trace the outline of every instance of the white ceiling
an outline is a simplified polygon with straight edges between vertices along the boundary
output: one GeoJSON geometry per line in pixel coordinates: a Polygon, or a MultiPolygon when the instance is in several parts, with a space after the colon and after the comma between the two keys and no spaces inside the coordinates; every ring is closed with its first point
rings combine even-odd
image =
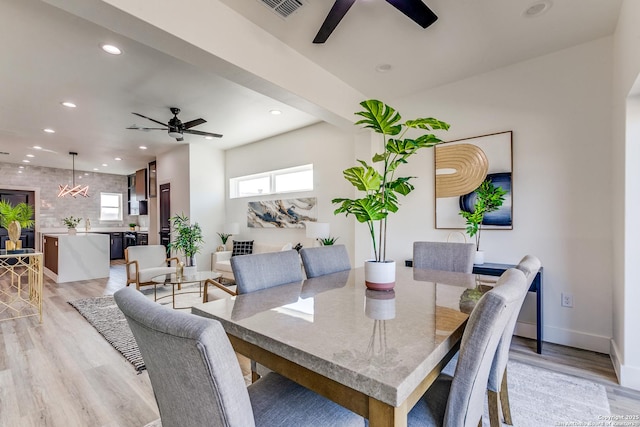
{"type": "MultiPolygon", "coordinates": [[[[75,169],[91,171],[94,167],[105,173],[129,174],[178,144],[163,131],[126,130],[128,126],[157,127],[154,123],[130,114],[136,112],[166,123],[171,117],[169,106],[181,107],[180,117],[184,122],[201,117],[208,122],[193,129],[224,134],[222,139],[209,140],[186,134],[184,143],[214,144],[223,149],[252,142],[317,122],[318,118],[270,98],[37,0],[0,0],[3,19],[0,36],[3,41],[0,57],[0,151],[11,153],[0,157],[0,162],[21,163],[27,153],[35,154],[29,165],[71,168],[70,150],[78,152],[75,169]],[[98,48],[104,42],[115,43],[123,49],[124,55],[110,57],[98,48]],[[67,99],[75,102],[79,108],[69,110],[59,104],[67,99]],[[56,134],[46,134],[41,130],[47,127],[55,129],[56,134]],[[275,117],[268,112],[275,108],[284,113],[275,117]],[[145,152],[139,149],[140,144],[149,147],[145,152]],[[34,145],[42,146],[45,150],[33,150],[34,145]]],[[[440,18],[432,27],[424,30],[382,0],[358,0],[325,44],[316,46],[311,42],[333,2],[328,0],[302,0],[305,5],[287,19],[281,18],[257,0],[209,0],[222,2],[368,97],[388,100],[464,78],[611,34],[615,28],[621,0],[554,0],[549,10],[536,18],[522,17],[523,11],[535,2],[522,0],[424,0],[440,18]],[[390,64],[393,68],[384,74],[374,70],[379,64],[390,64]]]]}

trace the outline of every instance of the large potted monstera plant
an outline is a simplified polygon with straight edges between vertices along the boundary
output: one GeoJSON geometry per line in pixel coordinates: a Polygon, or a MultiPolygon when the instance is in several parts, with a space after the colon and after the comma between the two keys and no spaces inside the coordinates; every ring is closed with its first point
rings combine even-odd
{"type": "Polygon", "coordinates": [[[34,225],[33,215],[35,214],[32,206],[24,202],[13,205],[9,202],[5,200],[0,200],[0,226],[6,229],[8,233],[9,239],[5,244],[5,248],[8,250],[20,249],[20,238],[22,228],[28,228],[34,225]]]}
{"type": "Polygon", "coordinates": [[[353,215],[358,222],[367,224],[373,247],[374,258],[365,262],[365,285],[371,289],[378,290],[389,290],[395,286],[395,261],[386,259],[387,219],[389,214],[397,212],[399,208],[398,195],[407,196],[415,187],[410,183],[411,177],[397,177],[398,168],[407,163],[409,158],[423,148],[431,148],[442,141],[431,132],[435,130],[448,130],[450,125],[435,118],[420,118],[403,121],[400,114],[393,108],[378,100],[367,100],[360,103],[364,110],[354,113],[363,118],[355,123],[382,135],[384,151],[373,156],[370,164],[362,160],[357,161],[361,164],[342,171],[344,176],[362,195],[358,198],[335,198],[331,202],[340,206],[333,213],[353,215]],[[412,136],[406,136],[408,131],[412,131],[412,136]]]}

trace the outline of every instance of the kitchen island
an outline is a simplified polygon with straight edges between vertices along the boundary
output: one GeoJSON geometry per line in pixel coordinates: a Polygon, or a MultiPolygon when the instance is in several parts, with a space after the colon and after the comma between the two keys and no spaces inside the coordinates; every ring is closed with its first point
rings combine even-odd
{"type": "Polygon", "coordinates": [[[109,277],[110,257],[110,242],[109,235],[96,233],[79,233],[74,235],[66,234],[44,234],[44,257],[45,273],[58,283],[104,278],[109,277]]]}

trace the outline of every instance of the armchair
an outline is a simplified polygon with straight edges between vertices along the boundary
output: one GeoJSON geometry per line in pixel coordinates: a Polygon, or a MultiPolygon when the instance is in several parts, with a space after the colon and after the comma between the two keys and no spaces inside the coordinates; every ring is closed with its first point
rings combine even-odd
{"type": "Polygon", "coordinates": [[[141,245],[139,246],[130,246],[125,251],[125,256],[127,279],[126,286],[135,283],[137,289],[139,290],[141,286],[152,285],[151,279],[157,275],[175,273],[175,265],[180,261],[175,257],[169,258],[165,257],[167,253],[164,245],[141,245]],[[167,265],[171,262],[171,266],[167,265]]]}

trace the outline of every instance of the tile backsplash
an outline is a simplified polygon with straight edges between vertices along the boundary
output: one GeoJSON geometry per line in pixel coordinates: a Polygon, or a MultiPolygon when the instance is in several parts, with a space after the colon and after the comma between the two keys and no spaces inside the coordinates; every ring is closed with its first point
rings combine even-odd
{"type": "Polygon", "coordinates": [[[62,218],[70,216],[84,218],[77,228],[84,228],[84,219],[89,218],[92,227],[121,227],[126,226],[130,223],[135,223],[143,226],[148,224],[148,218],[144,216],[127,216],[127,176],[83,171],[76,170],[75,185],[89,186],[88,197],[83,196],[58,198],[59,185],[72,184],[72,171],[68,169],[60,169],[0,162],[0,188],[34,190],[38,189],[40,195],[38,224],[39,228],[56,228],[63,227],[62,218]],[[100,221],[100,192],[122,193],[124,209],[122,221],[100,221]]]}

